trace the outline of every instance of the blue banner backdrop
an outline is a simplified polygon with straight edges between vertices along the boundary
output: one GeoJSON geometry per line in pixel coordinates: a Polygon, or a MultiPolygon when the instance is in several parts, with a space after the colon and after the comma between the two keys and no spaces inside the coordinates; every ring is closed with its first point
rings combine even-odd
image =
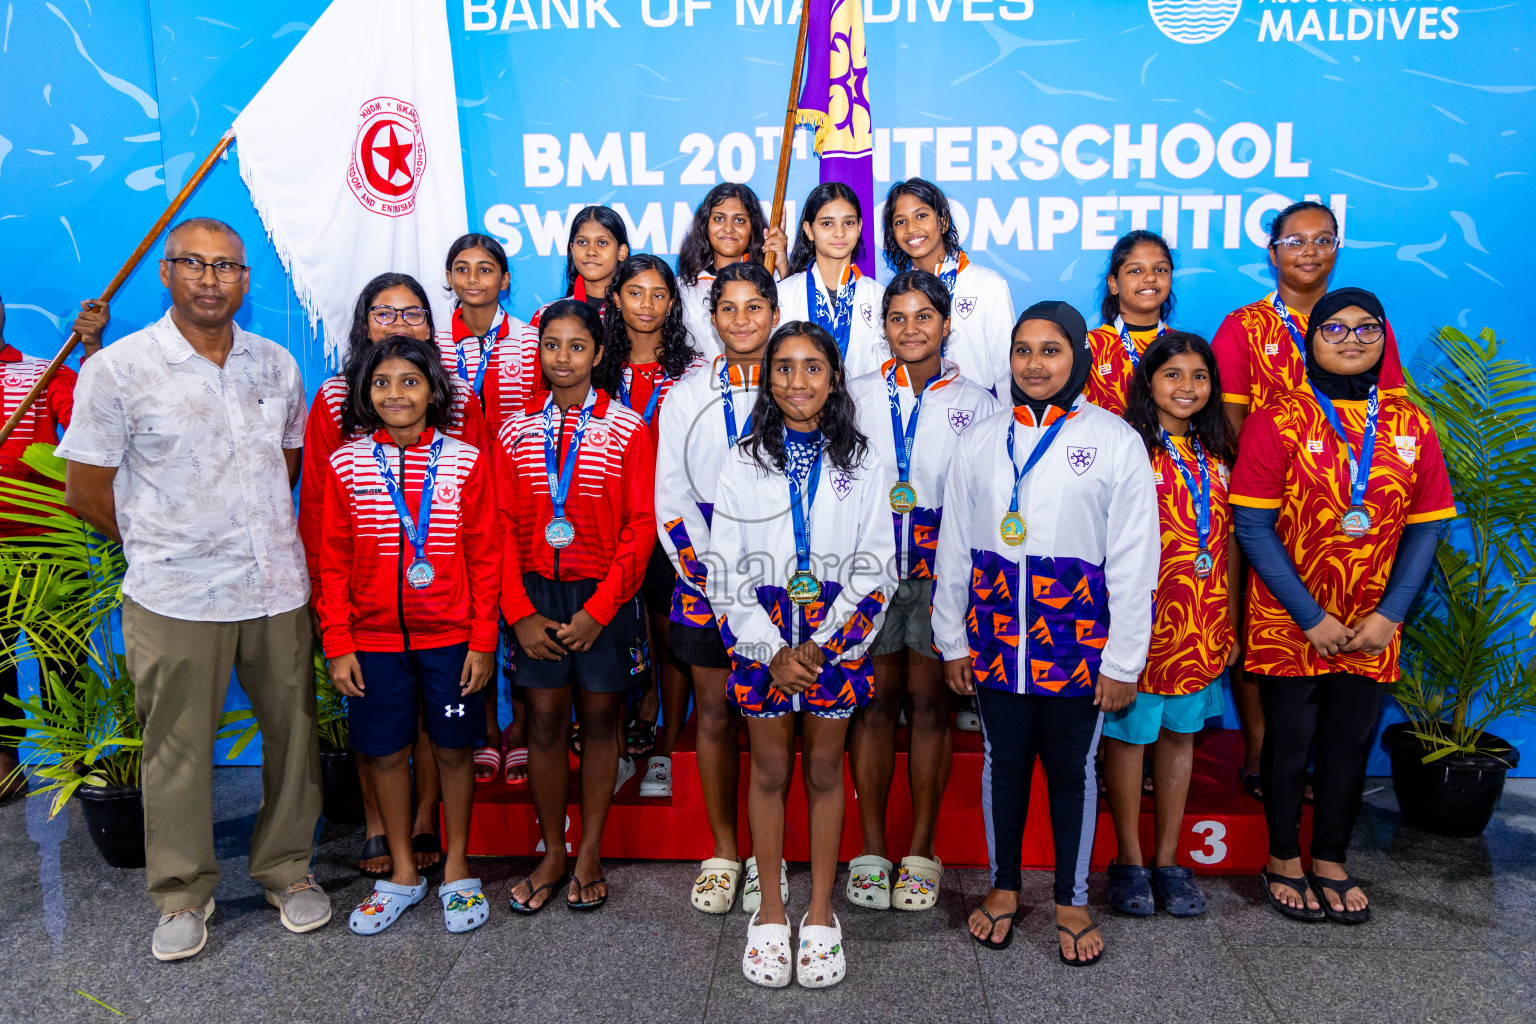
{"type": "MultiPolygon", "coordinates": [[[[1263,243],[1269,215],[1288,200],[1314,196],[1335,207],[1346,241],[1334,282],[1367,286],[1382,296],[1408,357],[1442,324],[1518,333],[1517,258],[1536,208],[1534,4],[1523,0],[1475,9],[1393,0],[865,0],[877,193],[893,180],[921,174],[949,191],[970,257],[1005,274],[1018,307],[1051,296],[1094,309],[1106,252],[1119,232],[1144,224],[1176,243],[1177,324],[1210,335],[1224,313],[1272,288],[1263,243]]],[[[634,248],[675,255],[694,205],[711,184],[734,179],[770,197],[799,0],[448,0],[470,224],[504,239],[515,264],[509,308],[522,316],[562,291],[568,215],[586,203],[610,203],[628,219],[634,248]]],[[[9,342],[48,357],[67,333],[77,300],[97,294],[188,173],[324,8],[324,0],[276,0],[236,8],[203,0],[103,4],[80,0],[7,0],[0,44],[0,279],[9,342]]],[[[231,164],[213,172],[186,211],[230,220],[252,245],[253,289],[240,323],[294,351],[312,391],[329,371],[231,164]]],[[[153,262],[144,263],[117,298],[110,340],[156,319],[166,307],[153,262]]],[[[790,176],[791,217],[817,176],[802,132],[790,176]]],[[[1536,360],[1536,339],[1518,336],[1511,351],[1536,360]]],[[[1521,742],[1536,729],[1511,724],[1504,732],[1521,742]]]]}

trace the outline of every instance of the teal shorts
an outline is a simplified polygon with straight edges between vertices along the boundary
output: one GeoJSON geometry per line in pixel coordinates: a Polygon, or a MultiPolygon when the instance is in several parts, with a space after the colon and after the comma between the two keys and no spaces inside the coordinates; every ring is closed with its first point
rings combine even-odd
{"type": "Polygon", "coordinates": [[[1200,732],[1207,719],[1224,715],[1226,703],[1221,683],[1222,677],[1217,678],[1195,693],[1178,696],[1165,696],[1139,692],[1136,699],[1128,708],[1105,715],[1102,735],[1132,745],[1152,744],[1157,740],[1162,729],[1184,734],[1200,732]]]}

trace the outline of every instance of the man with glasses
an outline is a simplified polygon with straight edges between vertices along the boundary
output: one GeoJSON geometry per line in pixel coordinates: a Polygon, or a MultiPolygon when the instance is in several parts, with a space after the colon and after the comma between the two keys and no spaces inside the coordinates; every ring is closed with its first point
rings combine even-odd
{"type": "Polygon", "coordinates": [[[230,226],[206,217],[180,223],[167,236],[159,277],[173,306],[161,320],[105,349],[84,365],[76,387],[74,415],[57,453],[67,460],[66,500],[90,525],[123,544],[127,562],[122,615],[127,667],[136,687],[136,712],[142,726],[147,886],[160,914],[151,949],[160,961],[187,958],[202,950],[220,871],[214,845],[211,789],[214,740],[232,669],[249,697],[263,736],[263,798],[250,845],[249,869],[289,930],[303,933],[323,926],[332,916],[329,901],[310,873],[313,835],[321,804],[307,577],[290,494],[299,473],[305,394],[297,363],[281,346],[243,331],[233,320],[250,286],[244,244],[230,226]]]}

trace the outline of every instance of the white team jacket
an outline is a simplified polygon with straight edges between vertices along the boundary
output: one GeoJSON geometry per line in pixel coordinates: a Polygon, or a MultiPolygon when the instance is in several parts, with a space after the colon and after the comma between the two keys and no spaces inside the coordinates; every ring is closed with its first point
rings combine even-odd
{"type": "Polygon", "coordinates": [[[697,283],[690,285],[678,280],[679,297],[683,304],[684,320],[693,342],[693,346],[707,360],[724,353],[724,345],[714,327],[709,306],[709,298],[715,275],[707,271],[700,273],[697,283]]]}
{"type": "Polygon", "coordinates": [[[987,389],[997,388],[997,394],[1007,396],[1007,382],[1010,375],[1010,352],[1015,313],[1010,292],[1003,277],[991,269],[970,262],[957,275],[952,295],[951,332],[945,351],[946,357],[958,364],[963,375],[987,389]]]}
{"type": "MultiPolygon", "coordinates": [[[[996,413],[1002,407],[987,389],[960,375],[959,366],[946,359],[939,379],[925,390],[921,412],[916,426],[909,475],[917,497],[917,507],[904,515],[891,510],[887,499],[885,511],[892,521],[895,538],[897,579],[933,577],[934,557],[943,514],[945,486],[958,440],[966,429],[996,413]]],[[[905,369],[889,358],[878,371],[856,378],[849,387],[858,407],[860,428],[882,465],[886,492],[898,481],[897,440],[891,417],[886,376],[895,375],[901,421],[905,429],[915,403],[905,369]]]]}
{"type": "Polygon", "coordinates": [[[944,528],[939,537],[933,612],[934,641],[946,661],[972,657],[977,685],[1024,694],[1076,696],[1092,693],[1100,669],[1119,681],[1136,681],[1144,667],[1151,633],[1160,551],[1155,485],[1144,443],[1126,423],[1079,397],[1051,448],[1020,485],[1020,513],[1028,527],[1023,545],[1013,548],[1001,541],[999,526],[1008,509],[1014,477],[1006,446],[1007,430],[1016,417],[1014,466],[1022,466],[1043,431],[1026,408],[1008,409],[977,424],[960,439],[946,485],[944,528]]]}
{"type": "MultiPolygon", "coordinates": [[[[656,466],[655,511],[659,541],[679,574],[670,612],[671,621],[694,626],[712,626],[716,620],[704,595],[709,568],[701,559],[708,547],[710,528],[721,472],[729,451],[720,369],[727,357],[720,355],[690,371],[671,388],[661,408],[656,466]]],[[[758,389],[756,363],[728,370],[732,405],[739,437],[745,434],[758,389]]]]}
{"type": "Polygon", "coordinates": [[[782,472],[766,473],[739,446],[727,455],[720,477],[705,561],[710,565],[707,594],[727,644],[738,658],[768,663],[782,647],[812,639],[824,650],[829,666],[861,658],[874,637],[897,583],[890,569],[895,555],[887,492],[878,463],[871,459],[852,473],[845,473],[823,458],[818,493],[807,514],[812,568],[822,583],[822,601],[801,609],[790,606],[786,585],[796,566],[796,550],[787,482],[782,472]],[[775,619],[787,622],[788,642],[775,619]]]}
{"type": "MultiPolygon", "coordinates": [[[[881,305],[884,288],[870,275],[864,275],[854,283],[853,322],[849,335],[845,374],[849,381],[875,371],[892,356],[886,341],[881,320],[881,305]]],[[[808,307],[805,274],[814,272],[814,262],[808,271],[796,274],[779,283],[778,292],[781,313],[780,323],[813,319],[808,307]]],[[[817,285],[832,302],[836,300],[818,278],[817,285]]]]}

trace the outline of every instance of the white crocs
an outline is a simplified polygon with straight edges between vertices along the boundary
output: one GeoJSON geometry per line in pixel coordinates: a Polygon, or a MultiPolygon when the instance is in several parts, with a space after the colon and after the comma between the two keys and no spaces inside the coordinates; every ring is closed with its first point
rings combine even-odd
{"type": "MultiPolygon", "coordinates": [[[[761,891],[756,856],[747,858],[745,869],[745,876],[742,889],[741,905],[743,912],[754,913],[759,909],[761,901],[761,891]]],[[[781,860],[780,881],[781,900],[787,906],[789,902],[789,890],[787,878],[787,864],[781,860]]]]}
{"type": "Polygon", "coordinates": [[[890,906],[894,909],[908,911],[919,911],[930,910],[936,905],[939,888],[943,873],[943,865],[936,859],[929,859],[910,855],[902,859],[897,882],[890,899],[890,906]]]}
{"type": "Polygon", "coordinates": [[[849,862],[849,877],[846,893],[848,899],[853,905],[881,910],[891,907],[891,885],[893,865],[888,859],[872,855],[862,855],[849,862]]]}
{"type": "Polygon", "coordinates": [[[838,984],[846,974],[846,959],[840,924],[835,915],[832,927],[807,925],[802,917],[796,972],[798,984],[805,988],[825,988],[838,984]]]}
{"type": "Polygon", "coordinates": [[[742,960],[743,975],[751,982],[765,987],[778,988],[788,986],[791,975],[791,938],[789,924],[758,924],[758,915],[754,912],[748,931],[747,941],[742,960]]]}
{"type": "Polygon", "coordinates": [[[693,883],[691,902],[693,907],[702,912],[714,914],[728,913],[735,898],[738,880],[743,868],[740,862],[722,858],[710,858],[702,861],[700,873],[693,883]]]}

